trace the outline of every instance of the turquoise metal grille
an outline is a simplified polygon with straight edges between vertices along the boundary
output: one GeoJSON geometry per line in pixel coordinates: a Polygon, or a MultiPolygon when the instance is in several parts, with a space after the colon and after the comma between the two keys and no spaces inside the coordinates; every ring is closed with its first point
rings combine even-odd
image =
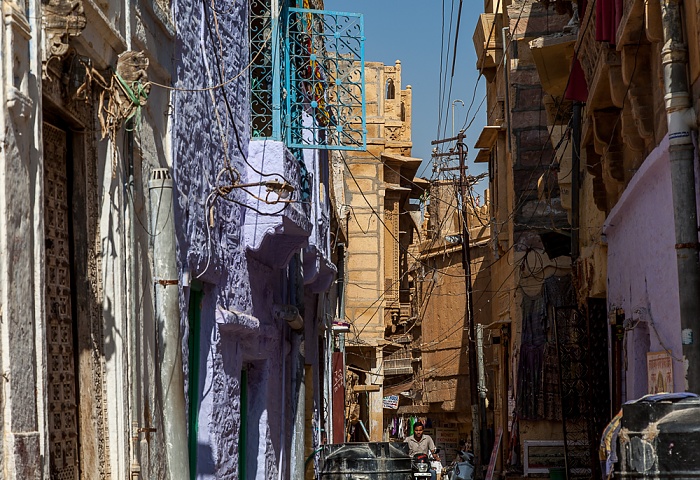
{"type": "Polygon", "coordinates": [[[340,150],[366,150],[366,115],[364,57],[364,27],[363,16],[359,14],[295,8],[288,10],[285,51],[286,87],[286,138],[289,148],[310,148],[340,150]]]}
{"type": "Polygon", "coordinates": [[[273,138],[273,46],[279,37],[273,30],[272,13],[269,0],[251,0],[249,18],[250,55],[251,59],[250,77],[251,91],[251,128],[253,137],[268,138],[273,138]]]}

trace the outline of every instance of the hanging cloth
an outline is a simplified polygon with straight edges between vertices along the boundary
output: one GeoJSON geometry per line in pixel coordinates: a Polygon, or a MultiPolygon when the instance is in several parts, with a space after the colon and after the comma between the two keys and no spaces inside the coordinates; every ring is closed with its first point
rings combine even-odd
{"type": "Polygon", "coordinates": [[[617,30],[622,17],[623,7],[623,0],[597,0],[595,5],[596,9],[596,40],[608,42],[612,45],[615,45],[616,41],[617,30]]]}

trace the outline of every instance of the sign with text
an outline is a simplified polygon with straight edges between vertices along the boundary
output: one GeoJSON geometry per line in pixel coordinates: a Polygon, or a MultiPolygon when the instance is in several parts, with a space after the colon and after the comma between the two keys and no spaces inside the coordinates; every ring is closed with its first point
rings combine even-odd
{"type": "Polygon", "coordinates": [[[387,396],[383,397],[383,408],[386,409],[398,409],[399,401],[399,396],[397,395],[389,395],[391,396],[387,396]]]}
{"type": "Polygon", "coordinates": [[[673,382],[673,357],[666,351],[658,352],[647,352],[647,359],[648,389],[648,394],[665,393],[669,393],[674,391],[673,382]]]}
{"type": "Polygon", "coordinates": [[[440,458],[443,465],[444,465],[453,459],[459,448],[459,433],[457,428],[440,427],[436,428],[436,432],[434,440],[436,447],[440,448],[440,458]]]}

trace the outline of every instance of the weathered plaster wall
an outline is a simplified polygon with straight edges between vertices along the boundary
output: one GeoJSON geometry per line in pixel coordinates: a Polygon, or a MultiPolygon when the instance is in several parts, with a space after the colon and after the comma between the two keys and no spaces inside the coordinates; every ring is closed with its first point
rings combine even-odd
{"type": "MultiPolygon", "coordinates": [[[[222,88],[203,92],[176,92],[173,97],[173,165],[175,185],[175,218],[180,227],[177,232],[178,256],[180,271],[204,282],[204,298],[202,306],[200,333],[200,381],[196,391],[201,403],[198,415],[198,462],[196,470],[200,478],[236,478],[239,455],[240,407],[239,401],[242,358],[239,335],[222,335],[218,325],[227,321],[246,326],[243,330],[253,335],[259,326],[255,318],[250,326],[233,314],[225,316],[220,311],[250,312],[252,308],[251,289],[240,227],[244,220],[245,211],[239,205],[219,199],[214,202],[213,188],[217,175],[227,162],[240,172],[244,172],[242,156],[247,154],[248,134],[242,119],[248,118],[246,86],[246,75],[222,88]],[[243,152],[238,150],[234,130],[239,134],[243,152]],[[227,113],[224,94],[233,109],[231,116],[227,113]],[[221,122],[217,124],[217,108],[221,122]]],[[[204,3],[177,1],[173,3],[173,16],[178,34],[176,45],[176,68],[177,87],[194,88],[221,83],[218,69],[222,66],[226,79],[236,75],[247,62],[248,54],[245,28],[247,13],[244,4],[237,4],[218,18],[221,38],[228,48],[220,54],[212,13],[204,3]]],[[[188,289],[184,288],[181,297],[181,315],[185,347],[188,339],[188,289]]],[[[182,356],[188,383],[193,377],[188,370],[186,346],[182,356]]],[[[233,191],[232,198],[240,202],[244,200],[240,191],[233,191]]]]}
{"type": "Polygon", "coordinates": [[[627,329],[625,337],[627,356],[626,387],[626,399],[637,398],[647,393],[646,352],[670,349],[674,358],[674,391],[683,391],[685,387],[681,362],[682,352],[680,329],[680,318],[673,210],[668,145],[667,137],[647,158],[635,175],[620,199],[606,219],[604,230],[608,243],[608,311],[618,308],[624,308],[627,329]]]}
{"type": "MultiPolygon", "coordinates": [[[[200,374],[197,389],[201,404],[198,414],[198,478],[238,478],[239,456],[246,454],[247,475],[260,479],[289,478],[292,458],[290,454],[296,392],[293,383],[294,364],[289,329],[284,320],[273,315],[273,304],[304,305],[304,298],[297,298],[289,287],[292,271],[286,271],[291,258],[308,244],[305,267],[311,287],[327,287],[333,269],[322,271],[328,255],[327,220],[312,224],[322,208],[312,195],[312,204],[300,202],[300,163],[280,141],[249,139],[248,79],[245,74],[224,87],[205,92],[175,92],[174,99],[173,148],[176,191],[175,217],[181,228],[178,235],[179,260],[185,279],[181,300],[182,327],[186,332],[188,299],[187,277],[204,282],[200,338],[200,374]],[[232,203],[213,194],[218,174],[229,167],[240,173],[241,182],[286,181],[294,187],[293,203],[268,205],[239,189],[231,191],[232,203]],[[241,418],[241,370],[247,369],[248,417],[241,418]],[[239,451],[241,423],[246,422],[246,452],[239,451]]],[[[207,6],[194,2],[177,1],[173,8],[178,33],[176,69],[179,87],[189,88],[220,83],[217,60],[219,40],[214,32],[214,21],[207,6]]],[[[227,79],[236,75],[248,64],[247,14],[244,1],[217,15],[219,32],[225,48],[221,61],[227,79]]],[[[306,153],[304,158],[314,186],[322,176],[318,154],[306,153]]],[[[265,187],[252,187],[247,190],[263,199],[267,194],[265,187]]],[[[318,331],[311,327],[307,344],[315,345],[318,331]]],[[[306,362],[315,364],[315,348],[308,348],[306,362]]],[[[186,356],[188,331],[183,341],[186,356]]],[[[228,181],[228,171],[221,178],[228,181]]]]}

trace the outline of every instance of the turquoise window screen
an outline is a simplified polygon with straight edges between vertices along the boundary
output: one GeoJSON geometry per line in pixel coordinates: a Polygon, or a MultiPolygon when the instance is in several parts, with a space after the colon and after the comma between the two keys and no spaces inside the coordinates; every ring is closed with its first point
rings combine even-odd
{"type": "Polygon", "coordinates": [[[364,52],[364,27],[363,16],[359,14],[286,7],[287,1],[279,2],[283,5],[278,12],[272,10],[270,0],[251,0],[249,15],[251,113],[252,138],[284,140],[289,148],[309,148],[343,150],[366,150],[366,122],[364,52]]]}

